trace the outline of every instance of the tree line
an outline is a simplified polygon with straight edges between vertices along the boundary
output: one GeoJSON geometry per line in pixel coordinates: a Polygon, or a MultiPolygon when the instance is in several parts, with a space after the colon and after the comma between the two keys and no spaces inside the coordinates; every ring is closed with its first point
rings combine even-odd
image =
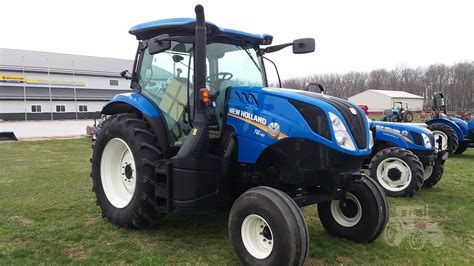
{"type": "MultiPolygon", "coordinates": [[[[439,64],[433,64],[428,67],[408,68],[410,67],[398,67],[391,70],[381,69],[373,70],[369,72],[350,72],[342,74],[335,73],[323,74],[316,74],[308,76],[292,78],[282,81],[282,86],[286,88],[303,89],[308,82],[315,82],[323,85],[326,89],[328,94],[345,99],[356,94],[369,89],[386,90],[400,90],[415,94],[424,97],[424,107],[426,111],[431,107],[432,97],[434,92],[443,92],[447,109],[453,111],[462,111],[474,109],[474,61],[451,65],[439,64]]],[[[310,86],[310,90],[319,90],[310,86]]]]}

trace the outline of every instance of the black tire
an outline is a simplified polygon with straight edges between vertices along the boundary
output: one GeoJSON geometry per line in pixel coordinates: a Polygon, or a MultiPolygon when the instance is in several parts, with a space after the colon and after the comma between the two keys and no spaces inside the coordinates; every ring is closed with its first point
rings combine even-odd
{"type": "Polygon", "coordinates": [[[443,175],[444,169],[444,165],[440,163],[437,162],[434,166],[424,166],[424,172],[428,170],[426,169],[429,167],[433,168],[432,169],[431,173],[427,178],[424,173],[424,177],[425,179],[423,184],[423,188],[430,188],[436,185],[441,179],[443,175]]]}
{"type": "Polygon", "coordinates": [[[403,121],[406,122],[411,122],[413,121],[413,117],[414,117],[412,112],[408,110],[404,112],[402,116],[403,116],[403,121]]]}
{"type": "Polygon", "coordinates": [[[453,153],[456,154],[461,154],[465,152],[469,147],[469,143],[467,142],[460,142],[455,152],[453,153]]]}
{"type": "Polygon", "coordinates": [[[318,203],[317,207],[320,220],[326,231],[331,235],[348,239],[355,242],[364,243],[370,242],[378,238],[385,228],[388,221],[389,212],[387,199],[382,191],[375,182],[364,176],[359,180],[354,180],[347,190],[346,207],[341,207],[339,200],[334,200],[327,202],[318,203]]]}
{"type": "MultiPolygon", "coordinates": [[[[113,115],[105,121],[95,143],[93,143],[92,170],[93,186],[92,191],[95,192],[97,200],[96,203],[100,208],[104,217],[114,224],[126,228],[146,228],[154,225],[165,214],[158,212],[155,203],[155,181],[154,176],[155,164],[162,156],[161,150],[157,145],[157,138],[146,121],[145,121],[135,114],[128,113],[113,115]],[[101,164],[103,152],[107,144],[113,139],[117,139],[121,140],[127,144],[133,157],[134,161],[136,174],[135,188],[132,196],[128,204],[123,207],[116,207],[109,199],[104,191],[101,175],[101,164]]],[[[118,178],[123,179],[119,175],[118,178]]]]}
{"type": "MultiPolygon", "coordinates": [[[[437,130],[445,134],[448,138],[447,149],[448,149],[450,154],[452,154],[456,152],[458,148],[459,144],[458,136],[457,135],[455,131],[450,127],[446,125],[439,123],[433,123],[435,124],[428,125],[428,129],[431,130],[434,134],[437,130]]],[[[438,149],[438,144],[436,138],[435,141],[435,148],[438,149]]]]}
{"type": "Polygon", "coordinates": [[[389,147],[377,152],[370,162],[369,167],[370,177],[378,183],[385,192],[386,195],[394,197],[411,197],[423,186],[423,166],[417,156],[410,151],[399,147],[389,147]],[[406,182],[397,186],[396,183],[404,174],[397,168],[393,166],[393,165],[403,166],[403,168],[411,178],[406,182]],[[388,168],[387,176],[378,176],[377,173],[379,166],[382,167],[380,171],[385,172],[384,166],[388,168]],[[402,189],[398,188],[400,187],[405,187],[402,189]]]}
{"type": "Polygon", "coordinates": [[[308,230],[302,214],[299,208],[294,201],[283,192],[273,188],[261,186],[250,189],[241,195],[234,203],[230,212],[229,217],[228,228],[230,241],[239,261],[243,265],[303,265],[307,255],[309,246],[308,230]],[[256,215],[264,219],[262,223],[266,226],[260,225],[262,229],[261,235],[267,239],[263,243],[267,244],[271,241],[279,241],[274,243],[269,253],[265,253],[259,258],[251,254],[256,251],[251,246],[248,235],[241,231],[247,232],[246,227],[254,219],[256,215]],[[247,241],[245,245],[243,238],[247,241]]]}

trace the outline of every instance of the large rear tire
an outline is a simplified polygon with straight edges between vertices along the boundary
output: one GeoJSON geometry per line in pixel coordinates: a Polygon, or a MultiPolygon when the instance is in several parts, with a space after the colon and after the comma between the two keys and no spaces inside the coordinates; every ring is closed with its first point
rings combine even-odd
{"type": "Polygon", "coordinates": [[[441,179],[443,175],[444,169],[444,165],[440,163],[437,162],[434,166],[424,166],[424,179],[423,188],[430,188],[436,185],[441,179]]]}
{"type": "Polygon", "coordinates": [[[389,147],[380,151],[372,158],[369,166],[370,176],[373,179],[379,184],[388,196],[397,197],[409,197],[416,193],[423,186],[423,166],[418,157],[408,150],[398,147],[389,147]]]}
{"type": "Polygon", "coordinates": [[[357,242],[365,243],[370,242],[378,238],[385,228],[388,221],[389,208],[387,200],[383,192],[375,182],[364,176],[359,180],[353,181],[346,193],[345,207],[340,200],[335,199],[331,201],[327,202],[318,203],[317,207],[320,220],[323,226],[329,234],[351,240],[357,242]]]}
{"type": "Polygon", "coordinates": [[[439,123],[435,123],[428,126],[428,129],[432,131],[434,136],[435,142],[435,148],[439,150],[449,150],[449,153],[452,154],[456,152],[458,148],[459,144],[459,141],[456,132],[450,127],[446,125],[439,123]],[[441,149],[439,149],[439,144],[441,144],[441,149]]]}
{"type": "Polygon", "coordinates": [[[403,113],[402,117],[404,122],[412,122],[414,117],[412,112],[408,110],[407,110],[403,113]]]}
{"type": "Polygon", "coordinates": [[[161,151],[157,144],[157,139],[147,122],[141,119],[137,114],[115,114],[105,121],[95,143],[93,144],[92,169],[93,186],[92,190],[96,193],[97,204],[100,208],[103,216],[116,225],[127,228],[144,228],[152,226],[164,215],[157,210],[155,203],[155,182],[154,178],[155,164],[161,157],[161,151]]]}
{"type": "Polygon", "coordinates": [[[281,191],[273,188],[263,186],[250,189],[241,195],[234,203],[230,212],[229,217],[228,228],[230,241],[239,260],[242,265],[303,265],[308,252],[309,242],[307,227],[302,214],[299,208],[295,202],[281,191]]]}

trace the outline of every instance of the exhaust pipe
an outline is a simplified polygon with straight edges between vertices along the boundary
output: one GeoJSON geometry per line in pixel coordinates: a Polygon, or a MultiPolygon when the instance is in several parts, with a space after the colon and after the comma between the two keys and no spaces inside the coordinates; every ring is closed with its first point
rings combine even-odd
{"type": "Polygon", "coordinates": [[[194,70],[194,110],[193,127],[179,151],[176,158],[202,157],[208,155],[209,145],[209,132],[206,114],[206,103],[201,100],[201,89],[205,88],[206,82],[206,31],[204,9],[202,5],[196,5],[195,9],[196,17],[195,29],[194,70]]]}

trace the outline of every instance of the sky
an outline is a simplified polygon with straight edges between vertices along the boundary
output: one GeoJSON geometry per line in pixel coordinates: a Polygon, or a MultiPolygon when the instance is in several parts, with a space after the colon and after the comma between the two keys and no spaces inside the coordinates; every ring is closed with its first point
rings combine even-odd
{"type": "Polygon", "coordinates": [[[64,1],[42,0],[2,0],[0,8],[0,48],[9,48],[64,53],[129,59],[133,59],[138,41],[127,31],[136,24],[159,19],[178,17],[194,17],[194,6],[199,3],[205,7],[206,19],[222,27],[236,29],[253,33],[267,33],[274,36],[273,44],[289,42],[296,38],[312,37],[316,39],[316,51],[310,54],[293,55],[290,48],[268,56],[278,65],[282,79],[313,74],[332,73],[344,73],[352,71],[368,71],[381,68],[391,69],[400,66],[414,67],[440,63],[450,64],[474,60],[474,1],[465,0],[433,1],[420,0],[370,1],[366,0],[350,1],[335,0],[329,1],[267,1],[247,0],[229,1],[205,0],[161,1],[135,0],[123,1],[93,0],[64,1]]]}

